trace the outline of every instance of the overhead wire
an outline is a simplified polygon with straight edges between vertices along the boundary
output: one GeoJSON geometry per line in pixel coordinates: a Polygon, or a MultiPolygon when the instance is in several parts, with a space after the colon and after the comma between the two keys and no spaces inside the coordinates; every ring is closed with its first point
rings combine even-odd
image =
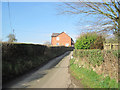
{"type": "Polygon", "coordinates": [[[13,30],[11,18],[11,14],[10,11],[11,13],[10,9],[10,5],[8,0],[8,7],[9,19],[11,31],[15,32],[13,30]]]}

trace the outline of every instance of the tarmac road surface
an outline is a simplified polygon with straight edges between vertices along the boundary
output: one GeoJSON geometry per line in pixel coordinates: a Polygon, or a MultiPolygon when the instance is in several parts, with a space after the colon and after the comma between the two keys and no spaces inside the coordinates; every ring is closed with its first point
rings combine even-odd
{"type": "Polygon", "coordinates": [[[71,82],[70,75],[68,72],[69,62],[71,56],[73,52],[72,51],[70,52],[71,51],[67,52],[60,56],[52,60],[42,67],[37,70],[34,71],[22,76],[23,77],[20,77],[17,79],[13,81],[8,83],[9,84],[4,85],[3,88],[77,88],[77,86],[71,82]]]}

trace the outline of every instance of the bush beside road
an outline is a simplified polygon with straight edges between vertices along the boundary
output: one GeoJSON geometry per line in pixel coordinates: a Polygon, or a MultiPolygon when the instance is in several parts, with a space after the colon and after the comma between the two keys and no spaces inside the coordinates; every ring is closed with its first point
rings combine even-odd
{"type": "Polygon", "coordinates": [[[71,47],[66,47],[62,46],[56,47],[50,47],[43,45],[32,44],[12,43],[2,43],[2,79],[3,83],[9,81],[9,80],[21,75],[35,68],[43,65],[52,59],[60,55],[61,55],[66,52],[69,51],[73,50],[73,48],[71,47]]]}
{"type": "Polygon", "coordinates": [[[118,53],[118,50],[114,51],[116,50],[111,51],[113,50],[107,50],[109,51],[103,50],[74,50],[73,53],[73,57],[70,61],[70,71],[71,75],[81,82],[84,86],[84,87],[89,88],[118,88],[118,55],[119,57],[118,53]]]}

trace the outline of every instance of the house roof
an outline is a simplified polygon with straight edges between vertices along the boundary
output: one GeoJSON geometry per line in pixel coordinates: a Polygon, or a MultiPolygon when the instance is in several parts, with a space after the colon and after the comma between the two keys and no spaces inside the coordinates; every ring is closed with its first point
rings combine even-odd
{"type": "MultiPolygon", "coordinates": [[[[55,37],[61,34],[62,33],[52,33],[52,37],[55,37]]],[[[71,39],[73,42],[74,42],[72,38],[68,35],[71,39]]],[[[66,32],[61,32],[64,33],[66,32]]],[[[67,34],[66,33],[66,35],[67,35],[67,34]]]]}
{"type": "Polygon", "coordinates": [[[55,37],[59,35],[60,34],[62,33],[52,33],[52,37],[55,37]]]}
{"type": "MultiPolygon", "coordinates": [[[[52,37],[55,37],[63,33],[64,33],[66,32],[62,32],[60,33],[52,33],[52,37]]],[[[66,35],[67,35],[67,34],[66,33],[66,35]]],[[[69,37],[70,37],[70,36],[69,35],[69,37]]]]}

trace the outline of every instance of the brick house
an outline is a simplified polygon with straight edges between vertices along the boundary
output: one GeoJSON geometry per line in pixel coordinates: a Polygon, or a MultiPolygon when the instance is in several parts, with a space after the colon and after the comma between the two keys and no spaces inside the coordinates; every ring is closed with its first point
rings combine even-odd
{"type": "Polygon", "coordinates": [[[73,46],[74,44],[74,43],[73,39],[64,32],[60,33],[53,33],[51,37],[51,45],[56,46],[73,46]]]}

